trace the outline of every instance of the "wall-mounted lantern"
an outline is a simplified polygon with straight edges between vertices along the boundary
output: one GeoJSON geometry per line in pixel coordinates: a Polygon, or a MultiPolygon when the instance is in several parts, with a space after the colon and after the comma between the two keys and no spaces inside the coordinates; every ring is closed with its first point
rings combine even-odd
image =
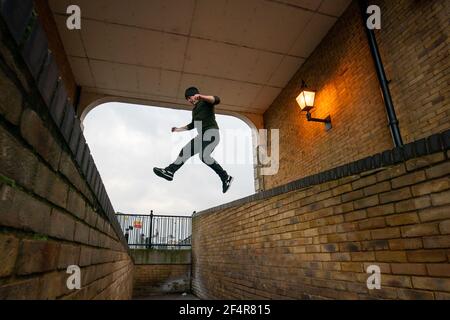
{"type": "Polygon", "coordinates": [[[314,107],[316,91],[309,89],[304,81],[302,81],[301,93],[299,95],[296,100],[300,107],[302,111],[307,112],[307,120],[313,122],[320,122],[325,124],[326,132],[332,128],[331,122],[331,118],[329,115],[326,119],[321,119],[313,118],[310,112],[314,107]]]}

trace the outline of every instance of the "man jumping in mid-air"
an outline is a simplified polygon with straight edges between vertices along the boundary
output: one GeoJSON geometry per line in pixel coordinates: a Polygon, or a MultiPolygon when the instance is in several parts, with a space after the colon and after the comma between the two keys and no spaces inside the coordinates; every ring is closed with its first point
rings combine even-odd
{"type": "Polygon", "coordinates": [[[227,192],[233,179],[211,156],[211,154],[220,141],[219,128],[215,118],[214,106],[220,103],[219,97],[215,96],[211,96],[201,95],[196,87],[191,87],[185,90],[185,97],[194,107],[192,113],[192,122],[186,126],[179,128],[173,127],[171,132],[182,132],[196,128],[199,134],[194,138],[182,149],[174,163],[165,168],[153,168],[155,174],[169,181],[172,181],[174,174],[189,158],[198,153],[201,160],[216,172],[222,180],[222,189],[223,193],[227,192]]]}

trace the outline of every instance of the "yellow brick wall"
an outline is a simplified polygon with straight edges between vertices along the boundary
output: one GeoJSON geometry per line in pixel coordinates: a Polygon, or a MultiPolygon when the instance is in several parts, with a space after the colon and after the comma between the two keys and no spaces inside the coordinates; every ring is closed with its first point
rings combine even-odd
{"type": "Polygon", "coordinates": [[[220,210],[201,213],[193,218],[193,261],[192,290],[198,297],[206,299],[411,299],[450,299],[450,152],[441,152],[375,170],[220,210]],[[366,272],[368,265],[378,265],[381,269],[381,290],[369,290],[365,284],[369,276],[366,272]]]}
{"type": "Polygon", "coordinates": [[[134,297],[137,297],[170,293],[179,293],[190,292],[190,280],[191,264],[149,264],[147,265],[136,265],[134,271],[134,297]]]}
{"type": "MultiPolygon", "coordinates": [[[[388,126],[386,113],[365,32],[363,28],[357,1],[353,1],[347,10],[265,113],[264,124],[267,129],[280,129],[280,169],[277,175],[264,177],[266,190],[376,153],[394,147],[388,126]],[[316,107],[312,113],[314,117],[323,118],[331,114],[333,128],[330,132],[325,132],[323,124],[306,122],[306,115],[300,111],[295,99],[299,93],[302,79],[317,90],[316,107]]],[[[408,143],[450,128],[449,71],[449,21],[448,16],[449,2],[440,0],[420,1],[401,0],[397,1],[378,0],[370,3],[380,5],[382,12],[382,29],[376,33],[387,74],[404,141],[408,143]]]]}
{"type": "Polygon", "coordinates": [[[384,0],[374,2],[379,4],[382,11],[382,30],[376,33],[384,61],[388,78],[391,80],[390,87],[400,123],[401,132],[406,143],[413,141],[447,130],[450,126],[450,59],[449,55],[450,39],[450,21],[449,17],[450,7],[450,2],[438,0],[424,1],[398,0],[394,1],[384,0]]]}
{"type": "Polygon", "coordinates": [[[132,297],[133,275],[133,263],[122,235],[105,211],[106,195],[100,196],[87,181],[86,176],[63,137],[59,128],[52,119],[50,112],[18,50],[4,27],[4,21],[0,18],[0,235],[0,300],[7,299],[128,299],[132,297]],[[81,268],[81,290],[69,290],[66,284],[68,278],[67,267],[75,264],[81,268]]]}

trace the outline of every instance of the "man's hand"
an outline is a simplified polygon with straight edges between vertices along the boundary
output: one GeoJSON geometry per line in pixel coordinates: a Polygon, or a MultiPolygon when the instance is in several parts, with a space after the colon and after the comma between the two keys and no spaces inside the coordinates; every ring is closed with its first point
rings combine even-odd
{"type": "Polygon", "coordinates": [[[172,127],[171,131],[174,132],[181,132],[189,130],[185,127],[187,126],[179,128],[175,127],[172,127]]]}
{"type": "Polygon", "coordinates": [[[216,99],[214,96],[210,96],[198,94],[195,95],[188,98],[189,102],[196,104],[197,102],[202,100],[212,104],[216,104],[220,103],[220,100],[216,101],[216,99]]]}
{"type": "Polygon", "coordinates": [[[193,96],[194,101],[199,101],[203,99],[203,96],[201,94],[197,94],[193,96]]]}

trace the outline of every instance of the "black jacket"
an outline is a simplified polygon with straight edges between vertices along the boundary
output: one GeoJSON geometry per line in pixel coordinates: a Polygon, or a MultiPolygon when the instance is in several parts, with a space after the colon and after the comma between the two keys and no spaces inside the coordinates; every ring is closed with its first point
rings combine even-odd
{"type": "Polygon", "coordinates": [[[195,126],[195,122],[202,121],[202,131],[213,128],[219,129],[218,125],[215,118],[215,105],[218,105],[220,102],[220,97],[214,96],[215,100],[212,104],[206,101],[202,100],[197,103],[192,111],[192,121],[187,126],[188,130],[192,130],[195,126]]]}

